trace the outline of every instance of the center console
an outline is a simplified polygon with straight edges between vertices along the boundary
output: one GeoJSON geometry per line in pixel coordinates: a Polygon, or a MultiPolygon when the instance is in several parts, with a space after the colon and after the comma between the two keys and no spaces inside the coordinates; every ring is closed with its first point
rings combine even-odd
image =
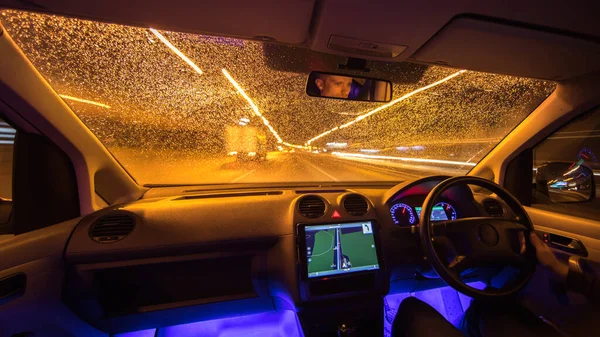
{"type": "Polygon", "coordinates": [[[362,221],[320,224],[297,224],[297,236],[300,285],[300,293],[303,300],[344,297],[350,295],[354,296],[367,293],[376,292],[385,286],[382,255],[380,249],[379,234],[376,221],[362,221]]]}
{"type": "Polygon", "coordinates": [[[313,224],[297,224],[296,231],[300,296],[305,310],[300,310],[299,315],[306,336],[356,336],[371,335],[375,332],[383,332],[383,297],[388,291],[389,286],[385,271],[377,223],[371,219],[362,221],[313,224]]]}

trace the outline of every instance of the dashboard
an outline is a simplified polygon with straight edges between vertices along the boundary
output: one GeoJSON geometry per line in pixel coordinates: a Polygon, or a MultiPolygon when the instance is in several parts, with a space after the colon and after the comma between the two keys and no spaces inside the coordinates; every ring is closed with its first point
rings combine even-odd
{"type": "MultiPolygon", "coordinates": [[[[206,320],[235,315],[243,315],[286,308],[296,311],[307,336],[312,328],[330,326],[332,312],[370,322],[381,322],[382,297],[387,294],[443,286],[423,257],[417,227],[422,203],[431,189],[448,177],[430,177],[394,185],[374,184],[254,188],[239,190],[197,190],[192,187],[153,188],[140,200],[99,211],[83,218],[75,228],[64,253],[67,266],[63,299],[69,308],[91,325],[103,331],[114,333],[176,322],[206,320]]],[[[473,191],[467,187],[455,186],[442,194],[432,213],[433,221],[475,216],[489,216],[490,203],[507,210],[503,203],[489,195],[473,191]]]]}

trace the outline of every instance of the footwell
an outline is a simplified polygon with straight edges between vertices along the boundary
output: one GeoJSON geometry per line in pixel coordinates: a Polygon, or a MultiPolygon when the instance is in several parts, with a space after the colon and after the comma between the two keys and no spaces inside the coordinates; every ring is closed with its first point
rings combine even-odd
{"type": "Polygon", "coordinates": [[[245,316],[220,319],[179,325],[169,327],[117,334],[113,337],[194,337],[198,336],[207,337],[237,337],[241,336],[250,337],[303,337],[296,313],[291,311],[283,311],[281,312],[270,312],[245,316]]]}
{"type": "MultiPolygon", "coordinates": [[[[456,326],[460,321],[464,312],[466,311],[470,304],[471,298],[458,292],[450,287],[445,287],[409,293],[402,293],[389,295],[384,298],[384,337],[391,337],[392,324],[396,315],[399,304],[406,298],[412,296],[417,298],[430,305],[446,318],[448,321],[456,326]]],[[[481,289],[485,288],[485,283],[481,282],[474,282],[467,285],[477,289],[481,289]]]]}

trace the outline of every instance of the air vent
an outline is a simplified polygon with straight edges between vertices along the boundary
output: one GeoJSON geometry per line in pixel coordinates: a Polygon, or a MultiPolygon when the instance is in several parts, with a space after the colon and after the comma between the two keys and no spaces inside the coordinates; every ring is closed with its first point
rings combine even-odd
{"type": "Polygon", "coordinates": [[[299,211],[304,217],[309,218],[318,218],[324,215],[326,207],[325,203],[320,197],[316,196],[307,196],[300,199],[298,206],[299,211]]]}
{"type": "Polygon", "coordinates": [[[485,199],[483,202],[483,206],[488,215],[492,216],[493,217],[500,217],[504,215],[504,210],[502,205],[498,200],[492,199],[485,199]]]}
{"type": "Polygon", "coordinates": [[[360,216],[365,215],[368,211],[368,204],[366,200],[363,196],[356,194],[351,194],[344,198],[343,204],[344,208],[348,214],[355,216],[360,216]]]}
{"type": "Polygon", "coordinates": [[[91,227],[89,233],[91,238],[95,241],[103,243],[111,243],[122,239],[129,235],[133,230],[135,226],[135,218],[131,215],[127,213],[120,213],[114,213],[100,217],[91,227]]]}

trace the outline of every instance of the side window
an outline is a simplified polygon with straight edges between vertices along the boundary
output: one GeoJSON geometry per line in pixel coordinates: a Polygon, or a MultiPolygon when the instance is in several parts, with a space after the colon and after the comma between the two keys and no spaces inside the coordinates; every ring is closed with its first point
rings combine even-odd
{"type": "Polygon", "coordinates": [[[13,162],[14,142],[16,131],[15,129],[1,119],[0,120],[0,225],[5,224],[9,222],[12,209],[12,190],[13,168],[13,162]]]}
{"type": "Polygon", "coordinates": [[[600,193],[596,193],[596,186],[599,186],[600,178],[600,107],[571,121],[534,148],[533,154],[534,186],[533,191],[532,206],[564,214],[576,216],[600,221],[600,193]]]}

